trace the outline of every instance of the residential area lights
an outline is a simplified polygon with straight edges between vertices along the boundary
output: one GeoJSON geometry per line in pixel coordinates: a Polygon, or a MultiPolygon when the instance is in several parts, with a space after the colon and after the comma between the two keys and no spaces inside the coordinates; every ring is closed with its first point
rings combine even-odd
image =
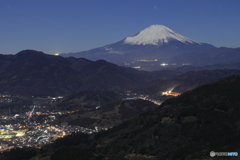
{"type": "MultiPolygon", "coordinates": [[[[84,133],[89,134],[103,130],[107,130],[112,127],[102,126],[95,126],[95,129],[86,128],[79,126],[73,126],[65,124],[59,125],[53,125],[47,122],[51,122],[55,120],[57,115],[70,114],[80,111],[79,110],[65,111],[56,111],[40,110],[36,111],[35,109],[40,109],[38,108],[42,106],[34,105],[30,106],[31,111],[23,113],[25,114],[5,115],[0,115],[0,120],[5,122],[7,125],[0,125],[0,152],[8,151],[11,149],[16,148],[29,147],[40,148],[47,144],[52,143],[58,138],[61,138],[67,135],[74,133],[80,132],[84,133]],[[33,116],[38,116],[43,115],[47,117],[42,119],[45,121],[43,123],[37,122],[32,119],[33,116]]],[[[141,99],[150,101],[158,105],[162,103],[160,100],[149,99],[149,97],[144,95],[137,95],[136,93],[132,94],[130,92],[126,94],[131,97],[125,100],[134,99],[141,99]]],[[[53,98],[46,98],[48,99],[40,98],[36,98],[33,100],[47,100],[51,101],[53,98]]],[[[95,108],[99,109],[100,105],[95,108]]],[[[8,96],[4,96],[4,98],[8,96]]],[[[7,102],[10,103],[12,102],[7,102]]]]}
{"type": "MultiPolygon", "coordinates": [[[[0,125],[1,129],[0,134],[0,152],[7,151],[13,148],[31,147],[40,148],[45,145],[51,143],[53,143],[57,138],[61,138],[67,135],[69,135],[73,133],[82,132],[82,133],[91,134],[95,132],[98,132],[101,128],[100,129],[96,126],[97,130],[82,127],[78,126],[66,126],[52,125],[46,124],[32,123],[28,123],[30,124],[25,124],[25,126],[21,126],[20,124],[15,124],[10,126],[8,125],[0,125]],[[20,128],[25,128],[23,129],[20,128]]],[[[101,129],[106,130],[109,128],[103,128],[101,129]]]]}

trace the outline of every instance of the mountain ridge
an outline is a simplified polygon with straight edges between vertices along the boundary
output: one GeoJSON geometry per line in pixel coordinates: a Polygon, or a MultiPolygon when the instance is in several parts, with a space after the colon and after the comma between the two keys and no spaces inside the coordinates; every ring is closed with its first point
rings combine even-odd
{"type": "MultiPolygon", "coordinates": [[[[0,93],[3,94],[22,95],[41,96],[61,96],[80,91],[87,90],[115,91],[119,91],[121,92],[133,89],[135,87],[152,79],[162,77],[164,75],[150,74],[152,73],[138,71],[132,68],[122,67],[104,60],[92,61],[82,58],[65,58],[58,56],[48,55],[38,51],[30,50],[24,50],[15,55],[4,55],[0,56],[0,93]]],[[[172,75],[168,73],[167,77],[172,76],[172,75]]],[[[172,72],[170,73],[176,74],[176,72],[172,72]]]]}
{"type": "MultiPolygon", "coordinates": [[[[144,89],[145,83],[151,84],[151,81],[159,79],[161,85],[161,80],[176,79],[176,77],[182,74],[182,76],[187,75],[185,79],[190,81],[192,75],[198,78],[192,80],[193,86],[195,86],[195,82],[199,82],[199,77],[205,77],[205,73],[210,73],[215,71],[207,72],[203,71],[195,72],[191,72],[188,74],[183,74],[185,72],[191,70],[199,70],[202,68],[190,68],[192,67],[167,70],[155,71],[153,72],[139,71],[135,69],[127,67],[122,67],[104,60],[91,61],[83,58],[78,58],[70,57],[64,58],[60,56],[47,55],[38,51],[28,50],[19,52],[22,54],[10,55],[0,55],[0,93],[3,94],[24,95],[39,96],[61,96],[80,91],[87,90],[99,90],[104,91],[125,92],[130,90],[134,90],[139,87],[144,89]]],[[[216,78],[238,73],[238,70],[229,70],[229,74],[222,70],[216,72],[219,74],[216,78]]],[[[183,87],[184,83],[180,83],[181,88],[180,92],[184,91],[187,86],[183,87]]],[[[239,69],[239,64],[235,64],[233,68],[239,69]]],[[[209,74],[210,78],[215,76],[215,74],[209,74]]],[[[201,83],[206,82],[204,78],[201,83]]],[[[214,65],[212,69],[217,69],[214,65]]],[[[207,67],[202,69],[208,69],[207,67]]]]}

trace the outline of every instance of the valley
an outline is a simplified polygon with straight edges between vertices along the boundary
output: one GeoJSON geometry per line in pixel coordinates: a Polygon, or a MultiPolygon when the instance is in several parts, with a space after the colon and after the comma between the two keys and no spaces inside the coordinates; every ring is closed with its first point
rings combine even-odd
{"type": "Polygon", "coordinates": [[[92,134],[104,130],[108,130],[114,126],[139,115],[140,114],[153,109],[162,102],[150,99],[142,95],[132,94],[127,94],[123,96],[122,94],[116,94],[112,92],[88,92],[84,91],[82,92],[65,97],[51,97],[45,98],[41,97],[28,99],[33,102],[19,108],[22,112],[16,112],[16,107],[12,109],[11,103],[16,100],[15,96],[9,95],[2,95],[1,103],[9,104],[8,111],[2,112],[0,120],[1,125],[0,128],[0,132],[1,152],[8,151],[14,148],[32,147],[33,148],[40,149],[46,145],[53,143],[57,139],[75,133],[81,132],[87,134],[92,134]],[[73,104],[68,101],[76,100],[77,97],[78,101],[73,104]],[[97,95],[97,99],[93,97],[97,95]],[[107,95],[112,97],[107,97],[107,95]]]}

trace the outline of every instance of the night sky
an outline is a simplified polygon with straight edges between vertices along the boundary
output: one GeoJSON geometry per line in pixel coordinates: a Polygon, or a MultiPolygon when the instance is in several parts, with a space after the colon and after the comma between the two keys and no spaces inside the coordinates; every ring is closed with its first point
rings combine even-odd
{"type": "Polygon", "coordinates": [[[176,32],[194,40],[211,44],[217,47],[240,47],[240,0],[144,0],[1,0],[0,9],[0,54],[15,54],[20,51],[26,49],[32,49],[44,52],[48,54],[76,52],[92,49],[116,42],[133,35],[147,27],[154,24],[160,24],[168,27],[176,32]]]}

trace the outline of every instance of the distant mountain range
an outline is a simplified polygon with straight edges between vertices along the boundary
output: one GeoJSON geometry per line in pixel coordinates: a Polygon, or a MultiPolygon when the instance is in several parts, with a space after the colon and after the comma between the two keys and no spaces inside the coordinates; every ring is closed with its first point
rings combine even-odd
{"type": "MultiPolygon", "coordinates": [[[[131,68],[117,66],[104,60],[92,61],[82,58],[64,58],[60,56],[47,55],[42,52],[31,50],[24,50],[14,55],[0,55],[0,93],[3,94],[24,95],[45,96],[51,96],[64,95],[83,90],[94,90],[123,92],[131,90],[139,85],[144,83],[153,79],[171,77],[177,74],[177,71],[168,72],[167,74],[157,74],[156,72],[151,73],[147,72],[141,72],[131,68]]],[[[161,73],[166,73],[165,71],[161,71],[161,73]]]]}
{"type": "MultiPolygon", "coordinates": [[[[144,84],[148,82],[149,83],[154,80],[165,80],[174,79],[182,74],[191,70],[199,71],[202,68],[197,68],[189,67],[166,70],[155,71],[153,72],[140,71],[127,67],[121,67],[103,60],[92,61],[82,58],[66,57],[66,58],[59,56],[48,55],[38,51],[30,50],[24,50],[14,55],[0,55],[0,93],[3,94],[45,96],[53,96],[66,95],[75,92],[87,90],[92,90],[120,92],[124,92],[138,88],[144,88],[144,84]]],[[[186,83],[191,76],[197,77],[193,82],[193,83],[197,82],[200,78],[205,76],[205,72],[193,72],[185,79],[186,83]]],[[[230,70],[226,72],[216,72],[217,73],[223,73],[214,79],[240,73],[234,70],[230,70]]],[[[202,69],[216,69],[216,66],[211,66],[202,69]]],[[[212,71],[208,78],[214,77],[215,71],[212,71]]],[[[236,64],[231,67],[239,69],[239,65],[236,64]]],[[[181,91],[189,89],[186,85],[181,91]]],[[[201,82],[206,83],[210,81],[206,79],[201,82]]],[[[182,83],[179,87],[183,85],[182,83]]],[[[159,87],[155,87],[155,89],[159,87]]]]}
{"type": "Polygon", "coordinates": [[[144,77],[134,73],[135,71],[130,68],[120,67],[114,64],[109,63],[105,61],[98,61],[94,62],[81,58],[64,58],[60,56],[56,56],[44,54],[44,53],[32,50],[25,50],[13,55],[0,55],[0,93],[5,94],[27,95],[44,96],[50,95],[48,96],[64,95],[82,90],[108,90],[121,91],[132,88],[140,83],[145,82],[144,77]]]}
{"type": "Polygon", "coordinates": [[[126,66],[135,67],[141,70],[157,70],[166,68],[171,67],[177,67],[186,65],[195,66],[200,66],[222,64],[236,63],[240,61],[240,48],[228,48],[224,47],[218,48],[210,44],[197,42],[199,41],[192,40],[177,33],[165,26],[161,25],[153,25],[148,27],[131,37],[128,37],[115,43],[92,49],[91,50],[74,53],[64,53],[60,55],[67,57],[71,56],[76,57],[83,57],[88,59],[93,60],[103,59],[121,66],[125,65],[126,66]]]}
{"type": "Polygon", "coordinates": [[[240,62],[240,48],[230,48],[222,47],[220,48],[214,48],[202,50],[195,51],[191,51],[180,54],[170,59],[169,60],[170,63],[173,63],[177,61],[180,64],[184,63],[189,64],[191,64],[195,66],[200,66],[213,65],[220,64],[225,65],[229,64],[238,63],[240,62]]]}

